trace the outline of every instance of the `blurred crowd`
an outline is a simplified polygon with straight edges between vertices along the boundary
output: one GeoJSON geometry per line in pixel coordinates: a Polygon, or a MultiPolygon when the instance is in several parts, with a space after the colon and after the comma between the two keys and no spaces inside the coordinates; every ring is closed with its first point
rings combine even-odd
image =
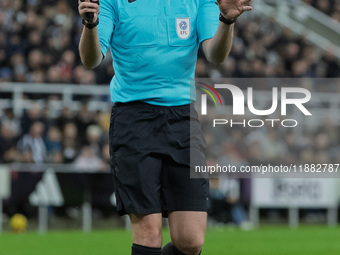
{"type": "Polygon", "coordinates": [[[61,112],[59,117],[54,119],[48,117],[47,111],[41,108],[38,104],[32,103],[31,107],[26,111],[20,119],[13,114],[12,109],[6,109],[1,120],[0,131],[0,162],[5,163],[21,162],[24,163],[70,163],[74,164],[75,169],[84,170],[107,170],[110,157],[109,152],[108,139],[109,117],[108,113],[98,112],[89,112],[85,104],[78,112],[71,112],[68,108],[64,108],[61,112]]]}
{"type": "Polygon", "coordinates": [[[302,0],[306,3],[309,4],[318,9],[324,13],[330,16],[334,19],[340,22],[340,1],[338,0],[302,0]]]}
{"type": "MultiPolygon", "coordinates": [[[[0,0],[0,81],[30,82],[37,83],[63,83],[86,84],[108,84],[114,73],[109,56],[96,70],[87,70],[80,63],[78,52],[78,43],[82,29],[81,19],[77,13],[77,1],[59,0],[55,1],[49,0],[0,0]]],[[[332,47],[326,52],[322,52],[302,37],[294,34],[288,29],[280,27],[275,21],[259,16],[254,13],[247,13],[236,22],[236,30],[234,44],[230,57],[218,68],[208,64],[201,51],[197,65],[197,77],[299,77],[303,76],[314,77],[339,77],[339,62],[332,52],[332,47]]],[[[334,1],[308,1],[333,16],[339,15],[339,3],[334,1]]]]}
{"type": "Polygon", "coordinates": [[[60,0],[56,1],[46,0],[0,0],[0,81],[30,82],[35,83],[64,83],[87,84],[108,84],[108,82],[113,75],[113,70],[109,61],[103,63],[96,71],[88,70],[81,65],[78,53],[78,43],[83,26],[81,22],[81,18],[76,13],[76,9],[70,7],[77,5],[77,1],[72,1],[60,0]]]}

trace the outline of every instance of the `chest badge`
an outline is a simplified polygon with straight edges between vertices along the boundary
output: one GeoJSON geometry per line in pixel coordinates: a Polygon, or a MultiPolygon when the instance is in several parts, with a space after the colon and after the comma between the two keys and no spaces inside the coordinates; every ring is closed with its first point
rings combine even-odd
{"type": "Polygon", "coordinates": [[[176,18],[176,31],[179,38],[185,40],[189,38],[191,31],[191,29],[190,18],[176,18]]]}

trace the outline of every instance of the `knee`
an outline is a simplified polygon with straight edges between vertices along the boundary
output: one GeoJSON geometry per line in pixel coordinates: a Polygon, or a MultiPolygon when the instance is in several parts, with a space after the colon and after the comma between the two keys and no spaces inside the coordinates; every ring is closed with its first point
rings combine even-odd
{"type": "Polygon", "coordinates": [[[191,235],[183,236],[179,236],[172,238],[174,240],[172,240],[175,247],[183,253],[189,255],[198,255],[202,248],[204,241],[204,235],[200,235],[195,234],[191,235]]]}

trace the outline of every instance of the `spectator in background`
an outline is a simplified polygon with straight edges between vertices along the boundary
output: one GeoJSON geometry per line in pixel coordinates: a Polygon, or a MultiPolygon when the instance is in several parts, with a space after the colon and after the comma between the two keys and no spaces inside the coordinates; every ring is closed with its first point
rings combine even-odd
{"type": "Polygon", "coordinates": [[[96,154],[92,147],[88,145],[84,145],[82,148],[80,155],[75,159],[74,164],[75,169],[86,171],[98,171],[105,168],[106,167],[104,163],[96,154]]]}
{"type": "Polygon", "coordinates": [[[28,67],[27,66],[25,61],[25,57],[22,53],[18,52],[12,55],[10,59],[10,63],[9,65],[12,71],[13,79],[14,82],[24,82],[26,79],[26,75],[28,67]]]}
{"type": "Polygon", "coordinates": [[[94,122],[98,124],[103,132],[103,135],[105,135],[105,132],[109,133],[110,117],[110,113],[103,111],[97,111],[94,115],[94,122]]]}
{"type": "Polygon", "coordinates": [[[63,133],[62,148],[62,152],[64,160],[64,163],[69,163],[73,162],[77,155],[77,153],[80,147],[78,132],[77,126],[73,123],[67,123],[64,127],[63,133]]]}
{"type": "Polygon", "coordinates": [[[61,68],[59,66],[53,65],[48,68],[46,76],[46,82],[49,83],[62,83],[61,68]]]}
{"type": "Polygon", "coordinates": [[[329,78],[339,77],[339,73],[340,67],[339,62],[336,58],[336,57],[332,51],[333,50],[327,50],[326,52],[321,59],[324,65],[326,70],[325,77],[331,77],[329,78]]]}
{"type": "Polygon", "coordinates": [[[43,65],[43,56],[44,56],[41,50],[37,49],[33,49],[35,50],[30,51],[28,57],[28,65],[31,72],[34,71],[41,70],[43,65]]]}
{"type": "Polygon", "coordinates": [[[318,0],[314,1],[315,3],[316,8],[317,8],[321,11],[328,15],[331,15],[332,13],[333,8],[332,8],[334,5],[334,1],[328,0],[318,0]]]}
{"type": "Polygon", "coordinates": [[[14,144],[16,144],[16,140],[15,137],[12,132],[9,128],[3,125],[0,125],[0,162],[3,162],[4,160],[4,156],[6,152],[9,148],[13,147],[14,144]]]}
{"type": "Polygon", "coordinates": [[[211,218],[212,219],[217,222],[223,223],[227,223],[229,215],[228,216],[229,211],[229,207],[226,200],[226,195],[222,192],[220,191],[219,184],[219,179],[215,178],[211,178],[210,180],[209,199],[209,209],[208,213],[211,218]]]}
{"type": "Polygon", "coordinates": [[[100,156],[100,139],[102,134],[102,130],[101,129],[98,125],[95,124],[89,125],[86,130],[86,139],[88,144],[98,157],[99,154],[100,156]]]}
{"type": "Polygon", "coordinates": [[[14,115],[13,110],[14,109],[9,108],[4,110],[4,115],[1,119],[1,125],[7,128],[11,132],[10,137],[13,138],[18,138],[21,132],[20,127],[20,122],[18,118],[14,115]]]}
{"type": "Polygon", "coordinates": [[[73,18],[74,14],[71,9],[67,1],[65,0],[58,0],[56,4],[56,13],[54,17],[54,22],[61,27],[63,31],[65,31],[70,32],[72,28],[73,18]]]}
{"type": "Polygon", "coordinates": [[[31,103],[30,107],[24,113],[21,118],[20,123],[21,121],[21,126],[22,134],[24,134],[28,133],[31,126],[33,122],[37,122],[38,121],[44,123],[46,126],[47,121],[43,114],[41,107],[39,104],[40,103],[31,103]]]}
{"type": "Polygon", "coordinates": [[[5,50],[4,48],[0,48],[0,82],[6,82],[11,81],[11,71],[6,64],[7,55],[5,50]]]}
{"type": "Polygon", "coordinates": [[[47,157],[47,153],[46,146],[43,139],[44,126],[45,125],[41,122],[37,122],[39,121],[33,123],[28,134],[24,135],[22,139],[20,140],[18,144],[19,152],[23,155],[25,159],[29,160],[30,157],[32,157],[34,163],[42,163],[46,161],[47,157]]]}
{"type": "Polygon", "coordinates": [[[5,155],[8,151],[11,148],[16,144],[19,138],[20,134],[20,123],[18,119],[14,115],[12,109],[5,109],[4,111],[4,115],[0,120],[0,162],[6,161],[5,159],[5,155]]]}
{"type": "Polygon", "coordinates": [[[46,143],[46,145],[48,161],[52,163],[62,163],[63,161],[62,152],[61,154],[62,148],[62,136],[61,132],[58,127],[53,126],[48,129],[46,143]]]}
{"type": "Polygon", "coordinates": [[[247,229],[252,228],[250,224],[247,220],[245,210],[243,206],[239,203],[240,197],[240,184],[239,180],[233,179],[224,179],[210,179],[210,191],[209,189],[210,198],[209,202],[210,204],[210,208],[209,215],[218,222],[225,223],[229,223],[231,222],[239,226],[243,229],[247,229]]]}
{"type": "Polygon", "coordinates": [[[74,68],[73,77],[75,83],[84,85],[89,84],[95,84],[95,73],[93,70],[89,70],[82,66],[83,65],[79,65],[74,68]]]}
{"type": "Polygon", "coordinates": [[[76,123],[79,134],[81,144],[86,142],[86,131],[89,125],[94,124],[93,119],[93,112],[90,112],[86,104],[82,104],[81,108],[76,116],[76,123]]]}
{"type": "Polygon", "coordinates": [[[74,121],[74,117],[71,110],[67,107],[64,107],[61,111],[60,115],[59,116],[56,120],[56,124],[60,130],[63,130],[66,124],[74,121]]]}
{"type": "Polygon", "coordinates": [[[240,201],[240,194],[241,190],[240,185],[240,180],[236,179],[228,179],[224,178],[219,180],[219,189],[222,193],[226,194],[226,202],[229,204],[230,208],[231,218],[234,223],[244,229],[248,229],[250,227],[246,217],[245,209],[244,208],[240,201]]]}
{"type": "Polygon", "coordinates": [[[18,160],[21,161],[19,151],[18,153],[17,146],[13,144],[13,145],[6,147],[3,154],[0,151],[0,155],[2,155],[4,156],[0,156],[0,163],[5,163],[5,164],[18,162],[18,160]]]}
{"type": "Polygon", "coordinates": [[[72,75],[73,75],[72,71],[75,65],[75,58],[76,60],[75,54],[74,52],[70,50],[66,50],[63,54],[60,61],[58,65],[59,66],[60,74],[61,78],[62,76],[62,81],[66,83],[71,83],[72,81],[72,75]]]}

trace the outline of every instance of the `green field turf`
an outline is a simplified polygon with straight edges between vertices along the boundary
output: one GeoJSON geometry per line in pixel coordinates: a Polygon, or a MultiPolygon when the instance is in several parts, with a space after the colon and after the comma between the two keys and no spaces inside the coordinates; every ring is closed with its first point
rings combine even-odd
{"type": "MultiPolygon", "coordinates": [[[[257,230],[245,231],[228,228],[222,228],[208,229],[206,237],[206,242],[203,250],[202,255],[218,255],[222,254],[241,255],[320,255],[335,255],[340,254],[340,228],[317,227],[313,226],[311,227],[301,227],[295,230],[291,230],[286,227],[263,227],[257,230]]],[[[102,255],[106,254],[119,255],[130,255],[131,233],[123,230],[113,230],[111,231],[96,231],[88,234],[80,232],[71,231],[61,232],[50,232],[46,235],[42,235],[32,232],[21,234],[3,233],[0,237],[0,255],[102,255]]],[[[164,243],[169,241],[169,234],[167,230],[164,231],[164,243]]]]}

